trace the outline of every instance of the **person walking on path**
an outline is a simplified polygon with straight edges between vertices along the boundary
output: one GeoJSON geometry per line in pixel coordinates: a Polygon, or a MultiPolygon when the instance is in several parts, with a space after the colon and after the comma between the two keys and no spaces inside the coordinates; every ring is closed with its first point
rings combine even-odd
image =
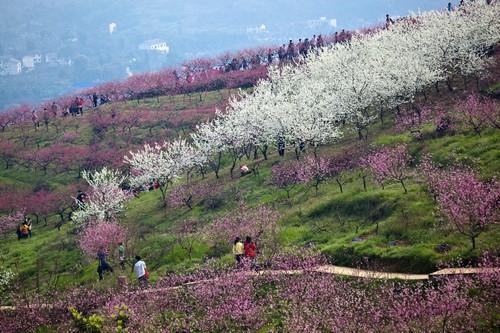
{"type": "Polygon", "coordinates": [[[125,269],[125,247],[122,241],[121,243],[120,241],[118,249],[119,258],[119,262],[122,269],[122,270],[125,269]]]}
{"type": "Polygon", "coordinates": [[[235,260],[238,268],[239,267],[241,266],[242,257],[244,256],[245,250],[244,245],[241,240],[240,237],[236,237],[234,241],[233,247],[232,250],[234,257],[235,255],[235,260]]]}
{"type": "Polygon", "coordinates": [[[136,262],[134,266],[133,265],[133,270],[138,280],[139,284],[141,288],[145,288],[147,286],[148,282],[149,274],[145,263],[140,256],[135,256],[136,262]]]}
{"type": "Polygon", "coordinates": [[[252,269],[256,268],[256,262],[255,264],[256,254],[256,245],[252,240],[250,236],[247,236],[244,245],[244,256],[246,260],[248,260],[252,269]]]}
{"type": "Polygon", "coordinates": [[[106,258],[106,252],[105,252],[103,247],[101,247],[98,252],[97,255],[99,262],[98,268],[97,271],[99,275],[99,280],[103,280],[103,276],[106,271],[113,273],[113,268],[107,263],[106,258]]]}

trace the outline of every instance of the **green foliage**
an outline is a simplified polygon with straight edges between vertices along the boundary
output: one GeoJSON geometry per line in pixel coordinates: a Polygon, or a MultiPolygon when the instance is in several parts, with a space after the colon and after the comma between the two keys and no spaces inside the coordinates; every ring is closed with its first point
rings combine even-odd
{"type": "Polygon", "coordinates": [[[115,321],[116,325],[116,332],[119,333],[125,333],[129,332],[127,326],[129,321],[130,315],[129,310],[127,306],[123,304],[119,305],[121,306],[115,306],[114,308],[114,312],[111,316],[111,318],[115,321]]]}
{"type": "MultiPolygon", "coordinates": [[[[287,152],[283,161],[277,155],[275,148],[270,147],[269,160],[261,162],[259,175],[229,179],[229,159],[224,158],[219,180],[210,171],[205,178],[196,175],[192,180],[196,184],[214,184],[212,193],[206,198],[195,203],[192,209],[161,206],[159,191],[143,192],[128,204],[126,213],[121,222],[129,228],[131,237],[127,242],[127,269],[121,273],[135,279],[129,268],[134,255],[142,255],[151,271],[151,281],[169,271],[188,271],[208,260],[217,265],[230,265],[233,260],[228,244],[211,245],[199,234],[195,235],[191,257],[178,243],[175,230],[185,219],[194,219],[205,225],[233,210],[241,199],[249,208],[265,204],[280,212],[278,240],[282,249],[311,246],[330,257],[335,264],[349,266],[366,265],[395,271],[419,273],[432,271],[439,262],[453,259],[459,256],[468,259],[485,250],[499,251],[498,238],[500,226],[491,226],[477,239],[478,251],[470,251],[469,240],[449,228],[437,213],[433,199],[416,176],[408,180],[408,194],[403,195],[400,184],[387,184],[383,190],[368,176],[366,192],[357,169],[345,174],[344,193],[340,193],[334,180],[324,182],[317,197],[308,185],[297,185],[291,191],[289,200],[284,192],[270,185],[270,168],[275,163],[296,159],[292,151],[287,152]],[[434,250],[440,244],[448,244],[451,249],[443,254],[434,250]]],[[[77,248],[70,223],[65,225],[59,231],[53,228],[59,217],[49,216],[47,227],[41,222],[33,226],[33,237],[19,242],[12,233],[3,239],[0,248],[3,266],[13,269],[25,286],[44,289],[69,287],[80,284],[92,284],[96,287],[107,287],[113,284],[115,279],[106,279],[97,285],[96,261],[83,258],[77,248]]],[[[486,180],[498,174],[500,131],[486,128],[479,137],[473,133],[457,132],[441,137],[434,136],[434,127],[424,128],[422,138],[418,139],[406,134],[394,133],[387,122],[383,127],[376,123],[370,130],[368,146],[387,145],[407,143],[415,165],[423,154],[430,153],[436,162],[446,165],[459,163],[474,166],[486,180]]],[[[47,175],[41,170],[22,167],[5,169],[0,165],[0,183],[24,189],[45,188],[55,190],[64,185],[78,182],[76,173],[49,168],[47,175]]],[[[182,116],[184,111],[199,107],[207,107],[220,101],[219,92],[209,92],[200,103],[197,97],[177,96],[142,100],[139,107],[162,112],[168,110],[169,116],[182,116]]],[[[86,145],[92,142],[92,127],[87,120],[88,114],[78,119],[64,119],[64,126],[71,130],[78,128],[80,136],[75,144],[86,145]]],[[[54,143],[63,136],[50,126],[48,131],[26,129],[31,136],[29,144],[49,145],[54,143]]],[[[331,156],[344,149],[356,149],[358,143],[354,134],[337,143],[319,148],[319,154],[331,156]]],[[[167,121],[153,128],[153,135],[167,128],[174,136],[185,135],[184,130],[200,119],[191,118],[176,127],[167,121]]],[[[99,112],[110,112],[113,107],[120,112],[129,112],[138,107],[135,101],[102,106],[99,112]]],[[[104,134],[102,143],[126,146],[130,144],[118,131],[104,134]]],[[[7,129],[2,135],[22,146],[19,129],[7,129]]],[[[134,140],[140,141],[149,137],[149,129],[140,127],[134,130],[134,140]]],[[[117,267],[117,253],[109,256],[110,265],[117,267]]],[[[185,179],[180,179],[174,186],[185,183],[185,179]]],[[[253,163],[244,157],[240,163],[253,163]]]]}
{"type": "Polygon", "coordinates": [[[98,333],[103,332],[104,319],[102,316],[95,314],[89,315],[91,316],[85,317],[84,315],[74,308],[68,308],[72,316],[74,326],[79,332],[86,333],[98,333]]]}

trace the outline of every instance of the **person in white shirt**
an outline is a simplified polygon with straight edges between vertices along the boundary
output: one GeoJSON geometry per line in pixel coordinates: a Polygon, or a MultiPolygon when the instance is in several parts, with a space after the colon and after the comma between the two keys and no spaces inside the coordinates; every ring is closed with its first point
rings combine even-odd
{"type": "Polygon", "coordinates": [[[135,273],[141,287],[145,287],[147,284],[148,277],[146,265],[145,263],[140,256],[135,256],[136,262],[133,268],[134,272],[135,273]]]}

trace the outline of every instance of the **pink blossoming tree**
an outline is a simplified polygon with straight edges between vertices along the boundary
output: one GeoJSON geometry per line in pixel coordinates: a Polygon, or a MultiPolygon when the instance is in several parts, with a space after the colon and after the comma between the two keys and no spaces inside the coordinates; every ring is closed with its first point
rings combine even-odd
{"type": "Polygon", "coordinates": [[[382,187],[386,181],[397,181],[401,183],[405,193],[407,193],[407,189],[404,182],[409,176],[409,170],[408,166],[410,162],[411,158],[405,145],[401,145],[394,147],[385,147],[370,154],[361,160],[362,165],[369,169],[374,176],[376,180],[382,187]]]}
{"type": "Polygon", "coordinates": [[[431,185],[437,195],[437,200],[440,210],[450,223],[452,223],[460,233],[468,237],[471,241],[473,250],[476,248],[476,239],[487,225],[498,223],[500,214],[500,183],[494,181],[487,183],[478,180],[476,174],[470,170],[452,170],[444,172],[440,172],[439,176],[431,185]]]}
{"type": "Polygon", "coordinates": [[[90,257],[95,257],[100,248],[103,248],[108,253],[117,247],[120,242],[124,242],[126,237],[126,231],[121,225],[113,221],[108,222],[93,222],[88,224],[81,234],[78,243],[80,248],[84,254],[90,257]]]}
{"type": "Polygon", "coordinates": [[[296,184],[301,183],[298,177],[300,165],[298,162],[291,162],[286,164],[282,163],[278,164],[272,167],[272,183],[276,186],[286,191],[288,200],[290,197],[290,192],[296,184]]]}

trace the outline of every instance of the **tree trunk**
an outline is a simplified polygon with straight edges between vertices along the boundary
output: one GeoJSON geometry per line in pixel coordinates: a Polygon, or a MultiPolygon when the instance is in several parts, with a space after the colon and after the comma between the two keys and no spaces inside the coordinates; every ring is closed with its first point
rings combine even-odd
{"type": "Polygon", "coordinates": [[[223,153],[219,152],[217,154],[217,160],[213,163],[212,164],[212,168],[215,174],[217,179],[219,179],[219,173],[221,160],[222,154],[223,153]]]}
{"type": "Polygon", "coordinates": [[[406,195],[407,192],[407,189],[404,183],[403,179],[400,179],[400,182],[404,189],[406,195]]]}
{"type": "Polygon", "coordinates": [[[474,251],[476,248],[476,241],[475,243],[476,236],[471,236],[472,248],[474,251]]]}
{"type": "Polygon", "coordinates": [[[446,79],[447,86],[449,91],[452,92],[453,90],[451,79],[450,77],[446,79]]]}
{"type": "Polygon", "coordinates": [[[366,192],[367,191],[366,180],[366,176],[363,176],[362,178],[364,191],[366,192]]]}
{"type": "Polygon", "coordinates": [[[161,195],[162,201],[162,207],[166,208],[166,191],[168,187],[168,185],[163,185],[159,187],[161,195]]]}
{"type": "Polygon", "coordinates": [[[342,183],[338,180],[340,179],[336,178],[336,181],[339,186],[340,192],[343,193],[343,188],[342,183]]]}
{"type": "Polygon", "coordinates": [[[267,155],[268,145],[264,145],[262,149],[261,147],[261,151],[263,155],[265,161],[266,160],[268,159],[267,155]]]}

